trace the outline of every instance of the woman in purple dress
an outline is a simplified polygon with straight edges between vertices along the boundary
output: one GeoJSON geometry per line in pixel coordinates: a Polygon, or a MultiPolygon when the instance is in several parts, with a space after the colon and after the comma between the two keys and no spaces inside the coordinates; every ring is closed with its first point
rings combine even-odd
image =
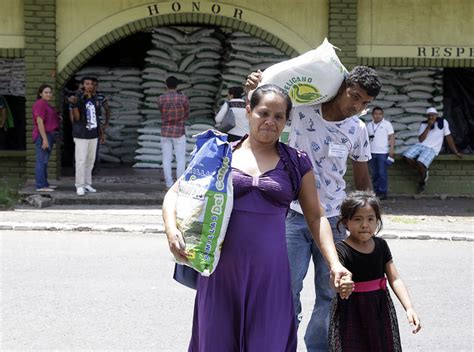
{"type": "MultiPolygon", "coordinates": [[[[300,203],[315,240],[331,267],[340,267],[334,245],[329,224],[323,216],[320,207],[311,163],[306,154],[277,142],[287,121],[292,107],[291,100],[279,87],[267,85],[260,87],[254,92],[246,109],[249,122],[249,135],[244,137],[234,148],[232,162],[234,194],[234,204],[219,263],[214,273],[210,277],[199,276],[194,312],[193,327],[189,351],[196,352],[270,351],[275,352],[296,351],[297,333],[292,296],[289,265],[285,235],[285,218],[291,201],[298,199],[300,203]]],[[[171,251],[178,258],[185,259],[187,253],[178,246],[183,237],[175,225],[176,184],[168,193],[163,204],[163,217],[171,251]]]]}

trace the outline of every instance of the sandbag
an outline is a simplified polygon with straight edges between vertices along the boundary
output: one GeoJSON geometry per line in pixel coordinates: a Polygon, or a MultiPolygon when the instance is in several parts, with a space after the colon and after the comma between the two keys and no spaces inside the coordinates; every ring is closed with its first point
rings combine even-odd
{"type": "Polygon", "coordinates": [[[319,104],[330,100],[337,94],[338,90],[344,79],[347,71],[341,63],[335,52],[334,47],[325,39],[323,43],[317,48],[292,59],[278,63],[266,69],[263,73],[260,85],[269,84],[274,84],[280,87],[289,94],[295,106],[319,104]]]}

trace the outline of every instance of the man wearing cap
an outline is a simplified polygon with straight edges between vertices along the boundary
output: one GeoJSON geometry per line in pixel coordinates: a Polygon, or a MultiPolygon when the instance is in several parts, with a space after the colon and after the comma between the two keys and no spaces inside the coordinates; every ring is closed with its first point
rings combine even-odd
{"type": "Polygon", "coordinates": [[[444,137],[445,137],[448,145],[451,150],[457,157],[462,158],[462,154],[458,152],[451,134],[448,121],[438,116],[438,111],[433,107],[431,107],[426,110],[427,120],[421,123],[418,135],[419,142],[408,149],[402,154],[402,158],[418,171],[420,177],[417,189],[417,194],[422,193],[425,189],[426,182],[429,176],[428,168],[439,152],[442,146],[444,137]]]}

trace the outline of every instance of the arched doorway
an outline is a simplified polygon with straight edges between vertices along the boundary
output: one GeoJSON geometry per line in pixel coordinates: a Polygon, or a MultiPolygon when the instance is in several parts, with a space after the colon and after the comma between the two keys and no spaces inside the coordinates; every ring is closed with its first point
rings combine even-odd
{"type": "MultiPolygon", "coordinates": [[[[278,37],[256,26],[233,18],[208,14],[195,14],[191,16],[186,15],[168,14],[141,19],[124,25],[111,31],[97,39],[77,56],[70,61],[58,75],[58,86],[64,86],[77,72],[79,68],[81,73],[90,62],[104,66],[104,62],[97,61],[97,57],[114,47],[121,47],[125,41],[140,34],[149,33],[151,29],[176,29],[190,36],[201,28],[218,32],[219,36],[230,36],[234,33],[239,33],[241,40],[246,35],[268,45],[268,51],[272,48],[286,56],[280,56],[280,60],[297,55],[297,51],[291,47],[278,37]]],[[[107,140],[111,143],[103,148],[102,160],[115,163],[131,163],[133,156],[129,154],[135,150],[146,151],[145,155],[138,154],[136,158],[138,162],[133,166],[152,168],[160,163],[160,152],[152,148],[159,148],[159,139],[141,129],[146,136],[135,134],[132,129],[139,130],[136,124],[131,124],[129,120],[127,124],[116,124],[114,129],[108,131],[116,134],[107,140]],[[108,154],[111,149],[129,152],[127,155],[108,154]],[[141,137],[150,139],[142,139],[137,142],[141,137]]],[[[143,100],[150,116],[146,116],[146,128],[153,133],[153,127],[160,127],[153,125],[152,119],[156,117],[149,109],[154,108],[149,105],[150,99],[157,98],[152,96],[146,96],[143,100]]],[[[251,52],[246,53],[258,62],[258,56],[251,52]]],[[[196,129],[191,126],[189,137],[203,126],[196,129]]],[[[71,151],[65,150],[62,156],[72,156],[71,151]]],[[[193,140],[189,138],[188,150],[192,149],[193,140]]],[[[209,97],[190,97],[200,99],[199,103],[209,97]]],[[[202,125],[203,121],[198,119],[197,124],[202,125]]],[[[136,113],[137,106],[130,109],[136,113]]],[[[137,67],[148,71],[151,68],[137,67]]],[[[146,90],[137,94],[148,94],[146,90]]],[[[219,85],[224,82],[212,82],[219,85]]],[[[171,47],[177,43],[170,42],[171,47]]],[[[137,48],[133,50],[139,55],[137,48]]],[[[131,81],[137,77],[129,77],[131,81]]],[[[200,112],[192,111],[192,115],[200,112]]],[[[247,72],[251,71],[250,65],[247,72]]],[[[97,71],[92,74],[97,76],[97,71]]],[[[139,122],[145,122],[144,118],[139,122]]],[[[146,88],[155,87],[151,85],[146,88]]],[[[234,82],[239,80],[234,78],[234,82]]],[[[213,89],[209,85],[208,89],[213,89]]],[[[65,144],[67,148],[67,138],[65,144]]],[[[70,148],[73,143],[69,143],[70,148]]],[[[111,79],[109,74],[107,78],[111,79]]],[[[159,70],[164,67],[160,66],[159,70]]]]}

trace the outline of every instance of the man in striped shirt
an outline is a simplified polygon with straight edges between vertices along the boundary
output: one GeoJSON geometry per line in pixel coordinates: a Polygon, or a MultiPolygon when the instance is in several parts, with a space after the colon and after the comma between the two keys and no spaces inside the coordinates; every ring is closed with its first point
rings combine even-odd
{"type": "Polygon", "coordinates": [[[161,131],[161,142],[163,158],[163,170],[165,179],[166,187],[169,188],[174,184],[172,173],[171,163],[173,158],[173,148],[176,161],[176,178],[178,178],[185,172],[185,153],[186,147],[185,122],[189,116],[189,101],[187,96],[177,91],[178,81],[176,77],[171,76],[166,79],[167,92],[159,97],[158,102],[158,107],[161,113],[162,120],[161,131]]]}

